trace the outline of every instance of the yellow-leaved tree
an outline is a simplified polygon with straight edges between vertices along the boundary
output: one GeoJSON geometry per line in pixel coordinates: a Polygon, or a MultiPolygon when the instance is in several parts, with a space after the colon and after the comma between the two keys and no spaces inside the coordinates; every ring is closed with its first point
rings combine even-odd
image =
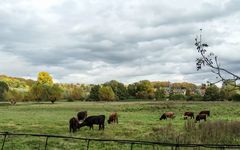
{"type": "Polygon", "coordinates": [[[52,85],[53,84],[53,80],[49,73],[47,72],[39,72],[38,77],[38,83],[43,84],[47,84],[52,85]]]}
{"type": "Polygon", "coordinates": [[[61,98],[62,96],[62,92],[63,92],[60,86],[56,84],[53,84],[53,80],[51,76],[50,76],[48,72],[39,72],[38,77],[38,82],[34,84],[31,88],[30,92],[30,96],[35,100],[39,102],[40,101],[51,101],[53,103],[57,100],[61,98]]]}

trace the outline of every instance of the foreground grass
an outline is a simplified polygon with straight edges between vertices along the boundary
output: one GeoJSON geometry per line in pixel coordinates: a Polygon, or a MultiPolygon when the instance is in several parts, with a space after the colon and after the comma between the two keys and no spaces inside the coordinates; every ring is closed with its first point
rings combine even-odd
{"type": "MultiPolygon", "coordinates": [[[[183,113],[186,111],[192,111],[196,114],[202,110],[211,110],[211,117],[209,117],[207,122],[216,121],[220,120],[226,122],[240,120],[240,103],[232,102],[160,102],[146,101],[144,102],[57,102],[56,104],[44,103],[20,103],[15,106],[0,106],[0,131],[6,131],[18,133],[32,133],[53,134],[57,134],[71,136],[93,138],[116,139],[146,140],[148,141],[176,142],[176,136],[181,136],[181,132],[186,128],[186,120],[183,120],[183,113]],[[97,125],[93,131],[86,127],[81,128],[76,134],[69,134],[68,123],[70,118],[77,115],[77,111],[87,110],[89,115],[96,115],[103,114],[107,117],[112,112],[118,112],[119,116],[119,124],[106,124],[105,131],[98,131],[97,125]],[[162,121],[159,120],[160,115],[167,111],[172,111],[176,113],[176,118],[172,120],[162,121]]],[[[43,149],[42,147],[45,140],[44,138],[26,138],[12,137],[7,140],[6,148],[12,149],[11,147],[22,149],[43,149]]],[[[71,140],[50,139],[50,147],[55,147],[52,149],[68,149],[72,148],[85,149],[86,142],[82,142],[71,140]]],[[[108,143],[108,148],[105,148],[106,144],[98,142],[89,146],[93,149],[99,148],[114,149],[129,149],[129,145],[108,143]]],[[[201,143],[201,141],[195,140],[194,143],[201,143]]]]}

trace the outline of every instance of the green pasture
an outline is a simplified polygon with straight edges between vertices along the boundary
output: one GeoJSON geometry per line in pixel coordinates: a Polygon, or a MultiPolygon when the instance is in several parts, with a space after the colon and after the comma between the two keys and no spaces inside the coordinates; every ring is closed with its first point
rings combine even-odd
{"type": "MultiPolygon", "coordinates": [[[[215,121],[219,121],[219,120],[228,122],[235,121],[240,121],[240,103],[234,102],[190,102],[170,101],[166,102],[146,101],[139,102],[133,101],[135,102],[56,102],[55,104],[45,103],[19,103],[14,106],[0,104],[0,131],[2,132],[6,131],[14,133],[30,133],[53,134],[70,136],[91,138],[112,139],[147,140],[145,141],[177,142],[175,138],[168,137],[168,130],[174,134],[174,137],[180,136],[186,122],[194,123],[190,120],[183,120],[183,113],[186,111],[192,111],[196,114],[202,110],[211,110],[211,116],[207,118],[207,122],[215,121]],[[69,134],[69,119],[77,114],[77,112],[87,110],[89,115],[96,115],[105,114],[107,119],[111,112],[118,112],[119,116],[119,124],[109,124],[105,123],[105,131],[99,131],[97,126],[94,126],[94,130],[89,130],[89,127],[84,127],[74,134],[69,134]],[[164,120],[160,121],[159,118],[161,114],[168,111],[173,111],[177,116],[173,119],[164,120]]],[[[4,147],[7,149],[44,149],[45,138],[33,137],[8,137],[4,147]]],[[[63,139],[53,139],[49,138],[49,149],[86,149],[86,142],[84,141],[69,140],[63,139]]],[[[92,142],[90,145],[90,149],[130,149],[130,145],[111,143],[92,142]]],[[[148,149],[147,147],[141,146],[136,146],[135,149],[148,149]]],[[[205,122],[199,123],[204,124],[205,122]]]]}

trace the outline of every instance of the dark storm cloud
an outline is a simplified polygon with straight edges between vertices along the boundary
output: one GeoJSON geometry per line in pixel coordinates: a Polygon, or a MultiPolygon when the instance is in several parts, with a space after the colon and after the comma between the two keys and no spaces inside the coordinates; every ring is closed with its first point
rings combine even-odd
{"type": "Polygon", "coordinates": [[[112,79],[116,79],[125,82],[131,82],[144,79],[155,80],[186,81],[197,83],[210,79],[207,70],[202,73],[196,72],[195,65],[195,60],[198,56],[193,44],[195,35],[199,33],[199,28],[204,28],[204,38],[211,46],[211,50],[218,54],[224,64],[229,64],[231,70],[236,71],[240,68],[237,65],[240,55],[238,48],[240,44],[239,37],[240,32],[238,27],[240,15],[239,10],[240,2],[236,0],[212,1],[193,1],[187,0],[179,1],[175,0],[169,1],[165,1],[153,0],[149,1],[143,0],[137,1],[133,0],[129,1],[91,1],[63,0],[21,1],[9,0],[11,1],[0,1],[0,58],[3,65],[0,69],[1,73],[17,76],[32,77],[36,77],[37,72],[45,70],[51,73],[57,81],[64,82],[74,82],[95,83],[104,82],[112,79]],[[231,53],[226,52],[231,48],[231,53]]]}

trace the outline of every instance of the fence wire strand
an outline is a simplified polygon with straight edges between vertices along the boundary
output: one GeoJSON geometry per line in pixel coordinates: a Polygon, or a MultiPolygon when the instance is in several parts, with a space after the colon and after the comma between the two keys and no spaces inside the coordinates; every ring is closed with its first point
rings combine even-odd
{"type": "Polygon", "coordinates": [[[70,139],[86,141],[87,143],[87,150],[89,150],[90,145],[90,141],[107,142],[114,142],[122,144],[128,144],[130,145],[130,149],[133,150],[133,146],[136,145],[152,145],[152,147],[154,150],[156,145],[165,147],[174,148],[177,150],[181,148],[199,148],[204,147],[202,148],[223,149],[240,149],[240,145],[236,144],[235,145],[233,144],[190,144],[172,143],[166,143],[149,141],[145,141],[129,140],[125,140],[107,139],[87,138],[78,137],[59,135],[41,134],[22,133],[16,133],[4,132],[0,132],[0,136],[1,134],[3,137],[1,150],[4,150],[4,146],[6,141],[6,138],[12,136],[25,136],[42,137],[46,137],[45,143],[44,148],[45,146],[45,150],[47,150],[48,146],[48,142],[49,138],[69,139],[70,139]]]}

